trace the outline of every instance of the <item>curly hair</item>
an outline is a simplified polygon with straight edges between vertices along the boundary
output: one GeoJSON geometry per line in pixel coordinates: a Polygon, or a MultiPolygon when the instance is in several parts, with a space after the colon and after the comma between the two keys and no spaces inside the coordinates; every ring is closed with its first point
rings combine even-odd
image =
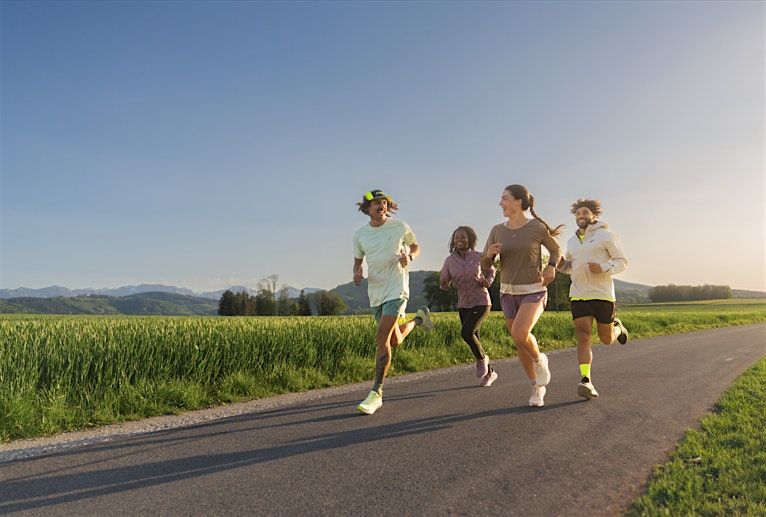
{"type": "Polygon", "coordinates": [[[602,206],[600,200],[586,199],[579,199],[571,205],[571,213],[575,214],[579,208],[583,207],[587,208],[597,217],[602,214],[602,206]]]}
{"type": "Polygon", "coordinates": [[[455,250],[454,241],[455,234],[459,231],[463,231],[466,233],[468,240],[468,249],[471,250],[475,249],[477,238],[476,232],[472,228],[468,226],[458,226],[453,232],[450,239],[449,245],[449,249],[450,253],[454,253],[455,250]]]}

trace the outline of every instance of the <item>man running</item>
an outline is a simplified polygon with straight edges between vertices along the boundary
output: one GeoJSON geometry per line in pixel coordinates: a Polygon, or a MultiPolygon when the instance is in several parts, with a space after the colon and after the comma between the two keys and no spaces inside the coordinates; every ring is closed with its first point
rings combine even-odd
{"type": "Polygon", "coordinates": [[[612,276],[626,270],[627,262],[618,237],[608,229],[607,225],[597,219],[602,213],[601,201],[589,199],[579,199],[571,206],[571,212],[575,217],[578,228],[574,236],[568,240],[566,255],[559,260],[558,269],[562,272],[570,274],[572,283],[570,289],[571,309],[578,341],[578,357],[581,379],[578,389],[578,395],[588,399],[597,398],[598,394],[591,381],[591,366],[592,362],[591,339],[593,320],[597,321],[597,331],[602,344],[613,344],[615,340],[624,345],[628,339],[628,332],[619,319],[615,317],[615,292],[612,276]]]}
{"type": "Polygon", "coordinates": [[[414,319],[400,324],[399,319],[403,317],[409,294],[408,265],[420,254],[420,248],[409,225],[403,221],[390,218],[390,214],[395,213],[399,208],[391,197],[381,190],[372,190],[365,193],[361,203],[357,203],[359,211],[369,216],[370,222],[357,230],[353,236],[354,252],[353,281],[359,286],[363,279],[363,259],[367,259],[368,273],[368,293],[371,309],[377,322],[376,341],[377,354],[374,385],[368,395],[356,408],[366,414],[373,414],[382,404],[382,386],[391,364],[391,348],[399,347],[415,326],[422,326],[425,331],[430,331],[433,326],[428,308],[424,306],[419,308],[414,319]]]}

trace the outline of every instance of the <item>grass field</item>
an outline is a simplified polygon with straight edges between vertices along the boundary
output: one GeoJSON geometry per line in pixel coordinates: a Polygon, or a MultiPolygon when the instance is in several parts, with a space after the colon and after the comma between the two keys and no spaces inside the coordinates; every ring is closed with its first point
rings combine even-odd
{"type": "Polygon", "coordinates": [[[766,359],[762,359],[735,382],[715,407],[713,413],[702,420],[699,429],[688,431],[668,463],[656,469],[644,496],[638,499],[629,510],[628,515],[674,516],[697,515],[722,516],[766,516],[766,402],[766,359]]]}
{"type": "MultiPolygon", "coordinates": [[[[0,333],[4,340],[0,352],[0,440],[4,441],[192,409],[275,394],[372,379],[374,358],[374,322],[370,316],[320,317],[255,317],[251,318],[9,315],[0,317],[0,333]]],[[[635,338],[766,321],[766,301],[745,300],[737,302],[649,305],[625,307],[618,313],[635,338]]],[[[427,335],[417,330],[409,336],[403,348],[395,352],[391,375],[471,362],[472,356],[460,337],[459,319],[455,313],[434,314],[435,331],[427,335]]],[[[575,342],[570,314],[546,312],[534,330],[543,351],[571,347],[575,342]]],[[[493,312],[482,327],[482,342],[491,358],[511,357],[516,353],[500,313],[493,312]]]]}

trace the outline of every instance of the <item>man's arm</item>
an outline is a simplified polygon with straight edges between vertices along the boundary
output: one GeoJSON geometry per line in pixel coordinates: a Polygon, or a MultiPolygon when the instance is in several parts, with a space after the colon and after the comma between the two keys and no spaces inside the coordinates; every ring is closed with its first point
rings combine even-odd
{"type": "Polygon", "coordinates": [[[407,267],[420,253],[420,249],[419,245],[415,242],[409,245],[409,253],[400,253],[399,262],[402,267],[407,267]]]}
{"type": "Polygon", "coordinates": [[[363,279],[363,271],[362,267],[363,259],[354,257],[353,274],[353,280],[355,285],[359,286],[363,279]]]}
{"type": "Polygon", "coordinates": [[[612,275],[620,273],[627,268],[627,261],[619,239],[616,235],[612,234],[611,239],[606,242],[606,247],[611,259],[611,260],[602,266],[602,269],[606,268],[605,271],[612,275]]]}

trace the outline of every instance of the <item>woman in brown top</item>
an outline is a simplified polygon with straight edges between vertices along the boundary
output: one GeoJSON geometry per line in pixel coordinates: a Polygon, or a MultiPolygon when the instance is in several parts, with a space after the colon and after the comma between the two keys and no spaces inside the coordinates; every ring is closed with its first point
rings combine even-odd
{"type": "Polygon", "coordinates": [[[482,268],[489,268],[499,254],[500,259],[501,303],[507,326],[516,345],[519,359],[532,385],[532,394],[529,400],[529,406],[543,406],[545,392],[551,376],[547,356],[539,351],[536,339],[531,331],[544,310],[547,299],[547,285],[555,279],[555,267],[561,255],[560,247],[555,238],[563,226],[553,229],[534,212],[534,198],[523,185],[510,185],[504,190],[499,204],[508,220],[493,227],[489,234],[482,259],[482,268]],[[550,256],[546,266],[542,268],[541,245],[547,249],[550,256]],[[528,209],[534,219],[528,219],[525,213],[528,209]]]}

